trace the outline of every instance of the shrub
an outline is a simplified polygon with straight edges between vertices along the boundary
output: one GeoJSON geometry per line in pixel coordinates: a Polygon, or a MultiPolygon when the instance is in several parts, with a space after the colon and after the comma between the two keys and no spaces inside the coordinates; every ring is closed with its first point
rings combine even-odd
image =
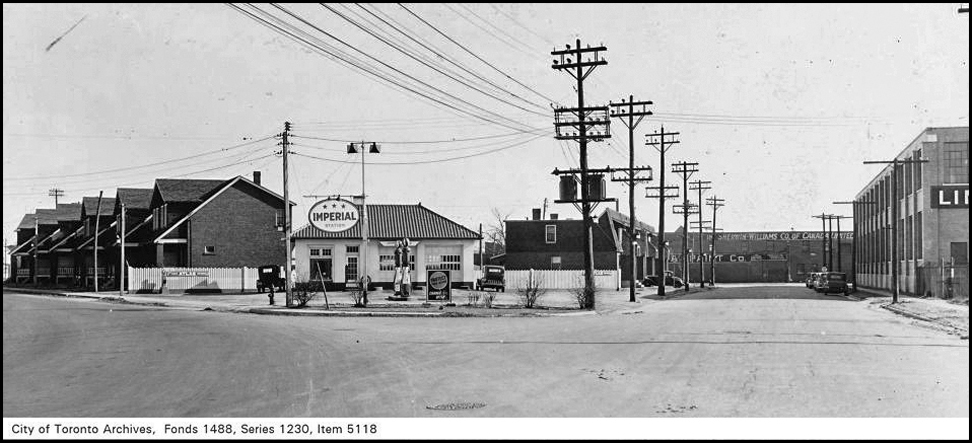
{"type": "Polygon", "coordinates": [[[319,281],[311,281],[307,282],[295,282],[292,291],[293,297],[296,307],[304,307],[319,292],[323,291],[323,283],[319,281]]]}
{"type": "Polygon", "coordinates": [[[467,305],[471,306],[475,306],[479,304],[479,301],[482,295],[478,292],[473,291],[468,294],[467,295],[467,305]]]}
{"type": "Polygon", "coordinates": [[[575,283],[570,290],[571,293],[574,297],[580,309],[592,309],[594,306],[594,292],[593,290],[588,293],[585,283],[583,275],[578,275],[575,279],[575,283]]]}
{"type": "Polygon", "coordinates": [[[544,287],[543,280],[539,275],[533,275],[529,280],[526,287],[516,289],[523,303],[524,307],[529,308],[534,308],[541,297],[545,294],[546,290],[544,287]]]}
{"type": "Polygon", "coordinates": [[[488,308],[492,308],[492,305],[497,295],[497,292],[482,292],[481,295],[483,302],[484,307],[488,308]]]}

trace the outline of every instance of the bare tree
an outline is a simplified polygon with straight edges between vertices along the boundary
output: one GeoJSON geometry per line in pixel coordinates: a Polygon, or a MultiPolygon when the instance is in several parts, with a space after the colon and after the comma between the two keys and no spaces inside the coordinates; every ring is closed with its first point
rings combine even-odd
{"type": "Polygon", "coordinates": [[[486,240],[487,241],[495,244],[499,251],[498,253],[505,252],[505,239],[506,235],[505,225],[505,221],[509,219],[512,214],[512,211],[505,212],[495,206],[491,210],[491,221],[487,223],[486,228],[483,234],[486,240]]]}

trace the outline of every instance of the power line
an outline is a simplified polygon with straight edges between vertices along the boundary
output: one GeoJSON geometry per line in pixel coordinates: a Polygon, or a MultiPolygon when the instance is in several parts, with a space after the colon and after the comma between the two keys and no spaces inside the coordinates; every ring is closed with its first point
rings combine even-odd
{"type": "MultiPolygon", "coordinates": [[[[530,53],[531,49],[526,47],[527,51],[503,38],[490,31],[453,8],[452,6],[447,3],[443,3],[444,6],[467,21],[488,34],[505,45],[527,56],[534,56],[534,54],[530,53]]],[[[499,29],[461,3],[458,5],[487,25],[495,29],[499,29]]],[[[499,31],[508,37],[502,30],[499,31]]]]}
{"type": "Polygon", "coordinates": [[[556,101],[517,80],[505,72],[496,67],[464,46],[412,11],[402,4],[398,3],[399,6],[407,11],[413,16],[462,49],[485,64],[519,85],[551,103],[555,103],[556,101]]]}
{"type": "Polygon", "coordinates": [[[520,96],[500,86],[442,53],[442,51],[436,49],[432,43],[426,41],[420,37],[413,37],[411,33],[404,31],[403,28],[407,28],[403,25],[377,8],[374,9],[380,14],[395,24],[393,24],[380,17],[360,4],[356,4],[357,6],[384,23],[387,26],[397,31],[403,35],[444,60],[470,74],[480,80],[485,82],[499,91],[504,92],[525,103],[542,108],[543,107],[520,96]]]}
{"type": "MultiPolygon", "coordinates": [[[[530,131],[519,131],[510,133],[498,134],[485,136],[462,138],[455,138],[443,140],[402,141],[376,141],[376,143],[397,145],[418,144],[436,144],[462,142],[507,137],[526,134],[533,134],[542,131],[548,131],[548,128],[535,128],[530,131]]],[[[294,135],[292,137],[344,143],[355,142],[359,140],[329,138],[325,137],[294,135]]]]}
{"type": "MultiPolygon", "coordinates": [[[[547,114],[534,110],[528,109],[485,91],[470,83],[468,79],[463,78],[457,73],[448,73],[413,54],[400,46],[390,41],[331,7],[322,3],[322,6],[351,24],[401,53],[431,69],[464,86],[496,100],[527,112],[543,116],[547,114]]],[[[535,104],[533,106],[541,107],[535,104]]]]}
{"type": "MultiPolygon", "coordinates": [[[[427,83],[363,51],[357,47],[346,42],[323,29],[306,20],[302,17],[276,4],[271,5],[304,24],[368,58],[378,63],[387,68],[445,96],[503,120],[506,120],[518,125],[523,124],[518,121],[491,111],[449,93],[427,83]]],[[[482,117],[476,114],[470,114],[478,117],[482,117]]],[[[492,121],[494,124],[499,122],[492,121]]]]}
{"type": "MultiPolygon", "coordinates": [[[[464,151],[491,147],[510,142],[511,140],[506,141],[492,142],[484,144],[454,148],[446,148],[430,150],[412,151],[386,152],[383,154],[392,155],[405,155],[428,154],[432,154],[445,152],[464,151]]],[[[344,152],[344,149],[334,148],[299,143],[292,143],[293,145],[326,151],[339,152],[344,152]]],[[[521,139],[525,136],[534,135],[545,135],[534,133],[517,134],[521,139]]],[[[354,141],[348,141],[353,143],[354,141]]]]}
{"type": "MultiPolygon", "coordinates": [[[[380,162],[368,163],[372,165],[406,165],[425,164],[438,163],[470,158],[493,153],[509,149],[520,146],[540,138],[544,137],[544,135],[538,135],[526,140],[510,145],[473,154],[442,159],[405,162],[380,162]]],[[[294,153],[294,155],[325,161],[343,163],[357,163],[357,162],[312,156],[305,154],[294,153]]]]}
{"type": "Polygon", "coordinates": [[[483,121],[516,130],[523,129],[514,127],[508,125],[477,114],[444,101],[440,98],[416,89],[417,85],[409,85],[384,72],[379,67],[356,58],[316,38],[286,22],[253,5],[247,5],[277,23],[272,23],[266,19],[233,4],[227,4],[231,7],[270,29],[310,48],[334,61],[344,64],[387,84],[414,94],[431,101],[433,105],[446,107],[452,110],[483,121]]]}
{"type": "Polygon", "coordinates": [[[188,160],[216,153],[228,151],[264,141],[276,137],[276,134],[228,147],[213,150],[182,158],[163,161],[136,166],[72,174],[63,174],[47,176],[21,177],[4,177],[4,181],[38,180],[45,179],[73,177],[77,177],[93,175],[97,175],[115,172],[131,170],[188,160]]]}

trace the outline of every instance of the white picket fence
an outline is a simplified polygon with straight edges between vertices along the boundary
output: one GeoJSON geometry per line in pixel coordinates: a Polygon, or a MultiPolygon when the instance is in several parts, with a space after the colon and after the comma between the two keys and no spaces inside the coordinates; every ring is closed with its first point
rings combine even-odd
{"type": "Polygon", "coordinates": [[[258,274],[257,268],[139,268],[129,267],[128,277],[126,281],[126,289],[131,292],[149,292],[158,293],[162,291],[163,279],[167,289],[176,293],[190,291],[213,291],[232,292],[255,291],[258,274]]]}
{"type": "MultiPolygon", "coordinates": [[[[508,290],[513,290],[526,287],[532,279],[539,281],[543,289],[572,289],[584,286],[584,270],[505,270],[505,283],[508,290]]],[[[596,289],[616,290],[620,288],[619,274],[617,270],[595,270],[595,285],[596,289]]]]}

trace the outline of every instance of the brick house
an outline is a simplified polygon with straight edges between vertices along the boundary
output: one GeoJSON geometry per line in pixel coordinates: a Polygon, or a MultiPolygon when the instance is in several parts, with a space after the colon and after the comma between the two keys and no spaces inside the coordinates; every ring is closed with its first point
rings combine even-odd
{"type": "MultiPolygon", "coordinates": [[[[553,217],[548,220],[541,220],[539,210],[534,210],[532,220],[506,220],[506,243],[505,266],[510,270],[545,269],[584,270],[584,225],[582,220],[566,220],[553,217]]],[[[623,286],[631,280],[631,245],[628,216],[607,208],[595,221],[592,232],[594,259],[594,269],[599,270],[620,270],[623,286]]],[[[638,243],[635,249],[636,271],[639,279],[643,278],[646,272],[651,272],[649,258],[654,256],[654,248],[650,246],[649,238],[655,234],[653,228],[645,223],[637,222],[638,243]]]]}
{"type": "Polygon", "coordinates": [[[269,264],[285,265],[285,248],[281,245],[284,198],[253,181],[238,176],[228,180],[174,179],[157,179],[149,207],[151,212],[150,225],[140,229],[149,229],[148,240],[139,245],[154,248],[154,258],[147,265],[161,267],[256,267],[269,264]]]}

